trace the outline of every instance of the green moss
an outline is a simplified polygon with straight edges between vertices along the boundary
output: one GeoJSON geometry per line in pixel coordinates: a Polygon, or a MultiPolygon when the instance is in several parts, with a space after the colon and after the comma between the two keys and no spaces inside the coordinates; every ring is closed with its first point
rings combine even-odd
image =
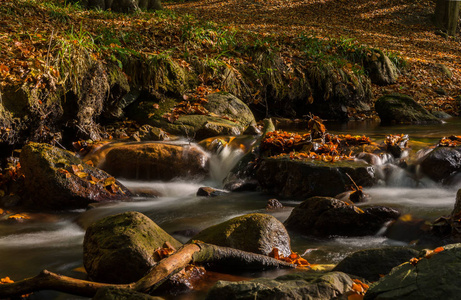
{"type": "Polygon", "coordinates": [[[282,224],[272,216],[258,213],[254,213],[238,217],[232,219],[217,225],[208,228],[204,230],[197,235],[193,237],[193,240],[198,240],[216,245],[234,248],[255,253],[268,255],[274,247],[278,248],[281,253],[286,256],[290,254],[289,236],[282,224]]]}

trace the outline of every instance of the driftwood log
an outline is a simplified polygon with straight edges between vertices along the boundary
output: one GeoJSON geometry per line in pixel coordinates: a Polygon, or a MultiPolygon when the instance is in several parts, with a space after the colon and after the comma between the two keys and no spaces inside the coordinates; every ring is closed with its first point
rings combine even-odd
{"type": "Polygon", "coordinates": [[[121,284],[101,283],[73,278],[56,274],[52,272],[45,270],[35,277],[25,279],[14,283],[0,284],[0,299],[18,296],[42,290],[53,290],[80,296],[89,297],[93,297],[99,288],[112,287],[146,293],[153,291],[171,276],[183,269],[185,266],[191,263],[200,263],[219,268],[220,270],[243,271],[249,271],[270,269],[277,268],[293,268],[294,265],[265,256],[230,248],[203,243],[197,243],[195,244],[186,244],[170,256],[163,259],[157,264],[152,269],[148,274],[136,282],[128,284],[121,284]]]}

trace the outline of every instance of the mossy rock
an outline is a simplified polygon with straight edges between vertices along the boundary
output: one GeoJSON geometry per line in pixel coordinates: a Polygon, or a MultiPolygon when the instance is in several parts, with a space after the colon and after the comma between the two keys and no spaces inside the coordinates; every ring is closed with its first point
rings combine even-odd
{"type": "Polygon", "coordinates": [[[178,119],[173,122],[170,122],[162,116],[170,112],[173,108],[179,102],[171,98],[167,98],[159,101],[149,100],[151,101],[141,101],[130,106],[127,110],[127,116],[139,122],[161,128],[169,133],[199,140],[214,136],[225,135],[240,135],[246,128],[237,121],[225,119],[218,116],[202,115],[180,115],[178,119]]]}
{"type": "Polygon", "coordinates": [[[30,143],[22,148],[20,158],[21,170],[24,175],[25,191],[33,206],[38,209],[64,209],[85,208],[88,204],[96,202],[130,199],[131,193],[122,184],[114,179],[107,173],[97,168],[88,165],[70,152],[46,144],[34,143],[30,143]],[[104,181],[109,180],[114,182],[111,185],[107,186],[104,181]],[[99,181],[95,183],[91,176],[99,181]],[[74,170],[75,168],[79,170],[77,174],[74,170]],[[108,190],[113,185],[114,189],[108,190]]]}
{"type": "Polygon", "coordinates": [[[379,280],[382,276],[387,274],[395,267],[410,260],[412,258],[418,256],[419,251],[406,247],[383,247],[385,248],[368,249],[357,251],[344,258],[333,270],[342,272],[360,277],[372,282],[379,280]]]}
{"type": "Polygon", "coordinates": [[[312,93],[312,97],[304,97],[302,102],[295,106],[298,117],[311,113],[315,114],[323,118],[331,120],[348,120],[348,107],[352,107],[358,111],[366,111],[370,109],[372,95],[371,88],[371,82],[366,76],[358,74],[349,74],[329,64],[318,63],[308,67],[305,73],[311,88],[312,93]]]}
{"type": "Polygon", "coordinates": [[[138,212],[127,212],[119,214],[107,217],[91,225],[86,231],[83,246],[83,262],[89,277],[95,281],[113,283],[129,283],[137,281],[145,275],[156,263],[153,254],[156,249],[163,246],[166,241],[178,249],[182,244],[168,234],[150,219],[144,215],[138,212]]]}
{"type": "Polygon", "coordinates": [[[192,240],[196,240],[221,246],[229,247],[254,253],[268,255],[274,248],[278,249],[281,255],[287,256],[291,254],[290,239],[288,234],[283,224],[274,217],[266,214],[254,213],[256,214],[249,214],[234,218],[220,224],[207,228],[192,238],[192,240]]]}
{"type": "Polygon", "coordinates": [[[434,116],[412,98],[409,96],[402,94],[391,94],[383,96],[376,101],[375,105],[375,109],[379,116],[383,124],[437,124],[442,122],[434,116]]]}
{"type": "Polygon", "coordinates": [[[314,160],[291,160],[285,157],[280,158],[267,158],[261,161],[260,165],[256,172],[256,177],[262,188],[269,192],[274,193],[282,197],[289,198],[303,199],[314,196],[328,196],[332,197],[346,191],[346,187],[352,184],[348,174],[358,185],[365,186],[372,186],[376,181],[374,167],[364,162],[348,161],[340,161],[333,163],[314,160]]]}
{"type": "Polygon", "coordinates": [[[364,66],[367,71],[372,83],[380,85],[387,85],[396,83],[398,76],[398,69],[394,64],[389,58],[389,57],[379,50],[373,50],[370,56],[366,55],[364,59],[364,66]]]}
{"type": "Polygon", "coordinates": [[[393,269],[390,273],[371,285],[364,298],[366,300],[383,300],[388,299],[417,300],[448,299],[458,299],[461,292],[460,277],[461,279],[461,244],[452,244],[444,246],[442,251],[433,255],[429,258],[423,258],[415,264],[407,262],[393,269]]]}
{"type": "Polygon", "coordinates": [[[30,93],[27,89],[17,86],[9,86],[11,87],[4,88],[2,92],[1,99],[1,105],[3,110],[9,113],[13,117],[17,118],[21,118],[28,114],[30,103],[30,93]]]}
{"type": "Polygon", "coordinates": [[[353,283],[350,277],[341,272],[333,272],[322,274],[307,272],[300,272],[275,278],[273,279],[261,278],[250,281],[241,281],[237,282],[219,281],[215,284],[209,292],[206,299],[223,299],[253,300],[258,299],[262,300],[295,299],[314,299],[319,300],[342,299],[341,296],[346,297],[351,288],[353,283]]]}
{"type": "Polygon", "coordinates": [[[153,94],[173,95],[180,98],[189,88],[190,74],[183,68],[172,58],[169,56],[158,56],[153,56],[148,59],[144,59],[134,56],[129,56],[121,57],[123,65],[123,70],[131,79],[131,85],[147,91],[153,94]]]}
{"type": "Polygon", "coordinates": [[[216,114],[222,117],[226,117],[237,121],[245,130],[247,127],[256,123],[255,119],[251,111],[246,104],[232,94],[224,92],[220,92],[218,93],[214,93],[207,96],[208,101],[204,106],[207,110],[216,114]]]}

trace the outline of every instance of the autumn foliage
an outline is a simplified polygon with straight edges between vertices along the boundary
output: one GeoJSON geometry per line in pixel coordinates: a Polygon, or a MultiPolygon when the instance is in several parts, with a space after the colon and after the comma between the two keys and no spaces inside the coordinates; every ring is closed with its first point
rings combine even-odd
{"type": "Polygon", "coordinates": [[[439,141],[438,146],[451,147],[456,147],[461,146],[461,136],[457,136],[451,135],[453,136],[445,137],[444,137],[439,141]]]}
{"type": "Polygon", "coordinates": [[[433,250],[425,250],[424,255],[410,259],[410,264],[413,264],[411,265],[416,266],[420,260],[421,261],[424,258],[429,259],[436,254],[441,252],[445,250],[443,247],[438,247],[433,250]]]}
{"type": "Polygon", "coordinates": [[[287,156],[291,159],[308,160],[308,159],[334,163],[340,160],[354,160],[354,156],[352,156],[350,147],[355,146],[368,145],[373,144],[369,137],[363,136],[341,135],[335,135],[327,133],[326,128],[321,119],[315,116],[311,116],[308,125],[309,132],[302,134],[279,131],[268,132],[261,143],[261,151],[269,156],[278,156],[282,157],[287,156]]]}
{"type": "Polygon", "coordinates": [[[298,254],[294,252],[293,252],[287,257],[285,257],[278,252],[280,251],[276,248],[273,248],[271,252],[270,251],[269,256],[279,260],[293,264],[298,268],[305,268],[310,266],[310,265],[307,260],[303,258],[298,254]]]}
{"type": "Polygon", "coordinates": [[[363,299],[366,292],[369,288],[369,285],[365,283],[364,283],[358,279],[353,279],[353,283],[351,289],[351,290],[348,294],[348,300],[361,300],[363,299]]]}

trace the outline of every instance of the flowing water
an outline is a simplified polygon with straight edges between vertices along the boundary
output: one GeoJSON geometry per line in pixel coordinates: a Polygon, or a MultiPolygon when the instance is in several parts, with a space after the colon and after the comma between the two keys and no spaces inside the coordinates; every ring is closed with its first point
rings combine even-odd
{"type": "MultiPolygon", "coordinates": [[[[198,187],[207,186],[221,187],[220,183],[232,167],[243,155],[242,147],[224,147],[220,152],[211,156],[211,178],[206,181],[196,181],[148,182],[121,180],[129,189],[142,190],[144,195],[148,195],[150,191],[160,197],[136,197],[133,202],[124,202],[98,206],[90,210],[80,210],[50,214],[33,214],[33,220],[21,223],[4,221],[0,221],[0,277],[10,276],[14,281],[36,275],[43,269],[78,278],[85,278],[82,268],[82,246],[85,229],[93,222],[106,216],[127,211],[138,211],[144,213],[168,232],[183,242],[189,240],[191,233],[197,232],[207,227],[243,214],[257,212],[272,214],[282,222],[288,217],[293,207],[299,203],[289,199],[281,201],[286,208],[274,211],[266,211],[265,207],[268,199],[273,197],[257,192],[233,193],[211,198],[195,196],[198,187]]],[[[423,178],[418,179],[422,184],[415,184],[415,179],[398,167],[393,166],[392,175],[375,187],[365,190],[371,197],[371,201],[362,205],[383,205],[393,207],[405,214],[410,214],[415,218],[432,220],[440,216],[449,214],[454,204],[456,191],[460,186],[455,184],[449,188],[444,188],[423,178]]],[[[292,248],[312,263],[337,263],[348,254],[359,249],[381,247],[389,245],[405,245],[405,243],[388,239],[381,235],[349,238],[345,237],[334,237],[327,239],[320,239],[292,233],[292,248]]],[[[411,140],[427,143],[434,143],[443,136],[458,135],[461,121],[453,118],[442,125],[424,126],[382,127],[375,124],[359,123],[350,123],[346,125],[327,124],[327,128],[334,133],[365,134],[376,140],[383,140],[386,134],[408,133],[411,140]]],[[[85,299],[55,292],[42,292],[33,294],[32,299],[85,299]]],[[[268,274],[252,274],[256,277],[268,274]]]]}

